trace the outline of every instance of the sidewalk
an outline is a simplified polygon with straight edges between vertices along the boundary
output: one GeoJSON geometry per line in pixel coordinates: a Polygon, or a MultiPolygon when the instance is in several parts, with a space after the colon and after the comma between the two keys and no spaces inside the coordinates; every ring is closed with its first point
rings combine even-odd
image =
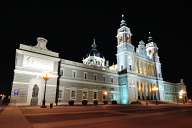
{"type": "Polygon", "coordinates": [[[2,112],[0,114],[0,128],[32,128],[32,126],[30,124],[25,118],[20,110],[15,106],[6,106],[2,112]]]}

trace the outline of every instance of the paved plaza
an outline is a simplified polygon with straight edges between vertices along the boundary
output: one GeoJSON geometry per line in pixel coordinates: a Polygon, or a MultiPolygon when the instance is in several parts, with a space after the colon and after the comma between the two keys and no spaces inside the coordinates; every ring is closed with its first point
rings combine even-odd
{"type": "Polygon", "coordinates": [[[46,107],[48,108],[40,108],[40,106],[30,107],[17,107],[13,105],[6,106],[2,106],[0,110],[0,128],[85,128],[83,127],[90,128],[118,128],[154,128],[152,127],[159,128],[191,128],[192,116],[192,104],[186,104],[184,105],[180,104],[174,105],[151,105],[147,106],[141,105],[100,105],[96,106],[92,105],[84,106],[55,106],[52,108],[46,107]]]}

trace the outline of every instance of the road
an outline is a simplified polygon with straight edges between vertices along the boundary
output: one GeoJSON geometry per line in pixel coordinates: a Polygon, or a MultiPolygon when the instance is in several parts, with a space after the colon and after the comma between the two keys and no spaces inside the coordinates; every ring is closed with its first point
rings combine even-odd
{"type": "MultiPolygon", "coordinates": [[[[20,115],[19,119],[22,119],[20,125],[25,121],[25,126],[30,125],[30,128],[89,128],[146,128],[192,128],[191,121],[192,123],[192,105],[164,105],[148,106],[148,107],[140,105],[130,105],[126,106],[120,105],[99,105],[97,106],[58,106],[51,109],[50,108],[30,107],[14,107],[10,108],[8,113],[11,113],[11,110],[17,110],[16,115],[20,115]]],[[[17,121],[16,123],[18,123],[18,119],[17,121]]],[[[0,127],[3,128],[5,127],[0,127]]]]}
{"type": "Polygon", "coordinates": [[[26,118],[34,127],[41,128],[97,128],[127,128],[154,128],[152,127],[159,128],[191,128],[192,116],[192,106],[179,106],[175,105],[161,106],[151,106],[147,107],[141,106],[110,106],[112,105],[107,106],[103,105],[104,106],[96,106],[74,107],[71,108],[67,107],[63,107],[52,109],[47,108],[46,110],[41,109],[37,109],[23,108],[21,110],[26,118]]]}

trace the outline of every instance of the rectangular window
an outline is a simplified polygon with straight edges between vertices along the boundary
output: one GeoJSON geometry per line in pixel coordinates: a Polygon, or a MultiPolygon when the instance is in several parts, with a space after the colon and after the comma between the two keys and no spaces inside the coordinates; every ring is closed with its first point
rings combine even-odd
{"type": "Polygon", "coordinates": [[[97,75],[95,73],[94,78],[94,80],[97,80],[97,75]]]}
{"type": "Polygon", "coordinates": [[[114,88],[110,88],[110,91],[114,91],[115,89],[114,88]]]}
{"type": "Polygon", "coordinates": [[[114,95],[112,93],[110,96],[111,101],[112,100],[114,99],[114,95]]]}
{"type": "Polygon", "coordinates": [[[61,75],[59,76],[63,76],[64,74],[64,73],[63,69],[61,69],[59,74],[61,75]]]}
{"type": "Polygon", "coordinates": [[[103,81],[106,82],[106,77],[107,76],[103,75],[103,81]]]}
{"type": "Polygon", "coordinates": [[[87,72],[84,72],[84,79],[87,79],[87,72]]]}
{"type": "Polygon", "coordinates": [[[62,90],[59,90],[59,93],[58,98],[62,98],[62,90]]]}
{"type": "Polygon", "coordinates": [[[71,92],[71,100],[75,100],[76,98],[76,92],[77,91],[73,90],[71,92]]]}
{"type": "Polygon", "coordinates": [[[93,99],[96,100],[97,98],[97,92],[94,92],[93,95],[93,99]]]}
{"type": "Polygon", "coordinates": [[[77,71],[76,73],[76,71],[72,71],[72,77],[75,78],[76,78],[77,71]]]}
{"type": "Polygon", "coordinates": [[[111,83],[113,83],[113,78],[111,78],[111,83]]]}
{"type": "Polygon", "coordinates": [[[87,98],[88,96],[88,92],[87,91],[83,91],[83,94],[82,99],[85,100],[89,98],[87,98]]]}

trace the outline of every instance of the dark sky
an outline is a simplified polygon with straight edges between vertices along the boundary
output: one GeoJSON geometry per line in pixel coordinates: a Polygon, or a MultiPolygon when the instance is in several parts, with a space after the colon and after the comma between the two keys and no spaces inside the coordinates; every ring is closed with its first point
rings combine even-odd
{"type": "Polygon", "coordinates": [[[191,14],[191,9],[185,2],[179,3],[147,2],[135,1],[135,2],[127,0],[125,1],[104,1],[102,2],[96,2],[92,1],[88,2],[75,2],[73,1],[69,3],[62,2],[58,3],[44,2],[16,2],[8,5],[3,9],[1,11],[0,31],[1,43],[1,59],[0,68],[1,72],[0,83],[0,90],[7,90],[11,87],[11,83],[13,78],[13,72],[15,60],[15,50],[19,45],[21,43],[29,45],[36,45],[36,38],[39,36],[45,37],[48,41],[48,49],[60,53],[60,57],[71,60],[81,62],[82,58],[86,55],[89,50],[92,43],[93,37],[95,37],[98,48],[104,55],[106,59],[110,61],[110,64],[116,63],[116,47],[117,43],[116,38],[116,32],[119,27],[122,13],[125,15],[125,19],[133,34],[132,41],[133,45],[138,46],[138,41],[142,40],[146,41],[149,31],[151,31],[153,37],[159,48],[159,54],[162,65],[162,69],[164,80],[172,82],[179,82],[182,77],[189,90],[192,83],[191,74],[191,44],[190,40],[192,27],[190,18],[191,14]]]}

